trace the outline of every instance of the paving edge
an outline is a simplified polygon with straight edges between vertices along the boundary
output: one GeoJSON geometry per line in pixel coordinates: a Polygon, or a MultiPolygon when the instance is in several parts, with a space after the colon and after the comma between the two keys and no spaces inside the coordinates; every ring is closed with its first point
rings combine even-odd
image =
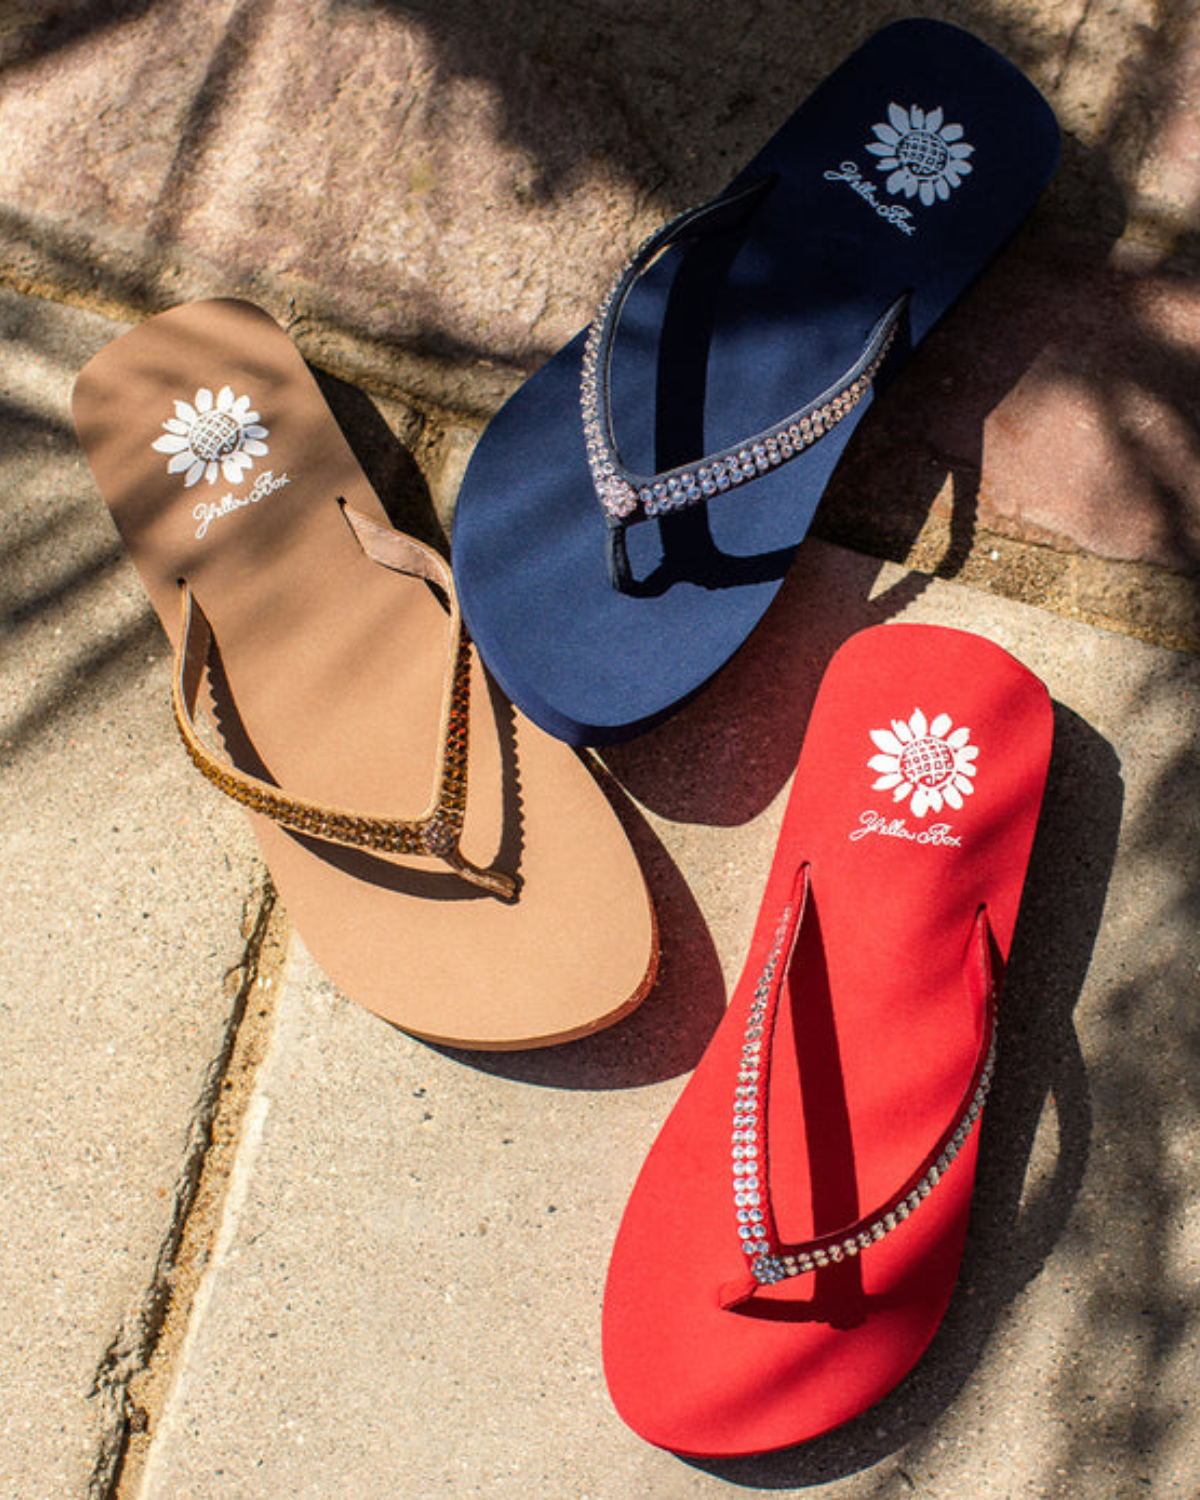
{"type": "MultiPolygon", "coordinates": [[[[1136,638],[1149,644],[1200,656],[1200,588],[1195,577],[1146,562],[1105,558],[1054,535],[1016,535],[976,521],[965,545],[945,505],[933,504],[917,538],[901,545],[885,520],[866,519],[861,508],[839,506],[838,482],[816,517],[812,535],[849,549],[1136,638]]],[[[470,367],[442,367],[435,356],[419,355],[356,335],[322,314],[318,296],[306,297],[294,286],[283,309],[268,295],[262,304],[285,325],[308,363],[359,390],[384,409],[387,420],[421,472],[439,525],[448,536],[458,486],[475,441],[489,418],[521,379],[521,372],[480,363],[470,367]]],[[[18,293],[123,322],[137,322],[180,297],[123,294],[120,288],[87,292],[63,286],[44,270],[5,264],[5,251],[0,247],[0,284],[18,293]]]]}
{"type": "Polygon", "coordinates": [[[955,519],[935,505],[912,542],[899,541],[886,527],[859,514],[840,513],[835,502],[825,514],[818,510],[811,533],[820,540],[930,576],[1047,610],[1058,615],[1143,641],[1150,645],[1200,656],[1200,580],[1148,562],[1110,559],[1082,550],[1063,538],[1018,536],[980,523],[973,525],[968,543],[957,536],[955,519]]]}
{"type": "Polygon", "coordinates": [[[150,1443],[156,1415],[162,1408],[219,1217],[247,1103],[273,1027],[288,938],[287,920],[266,871],[245,901],[242,924],[245,948],[242,960],[224,980],[231,1004],[219,1050],[208,1066],[188,1128],[169,1218],[149,1282],[138,1302],[129,1309],[97,1368],[89,1395],[100,1404],[100,1434],[88,1492],[89,1500],[122,1500],[134,1491],[150,1443]]]}

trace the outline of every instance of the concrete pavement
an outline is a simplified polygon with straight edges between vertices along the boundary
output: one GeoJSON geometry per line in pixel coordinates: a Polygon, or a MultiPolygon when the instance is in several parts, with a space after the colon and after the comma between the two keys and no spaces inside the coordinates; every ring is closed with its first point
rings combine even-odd
{"type": "Polygon", "coordinates": [[[103,0],[81,7],[34,3],[0,17],[0,459],[4,606],[0,810],[4,831],[0,1344],[6,1376],[0,1490],[29,1499],[558,1494],[594,1500],[707,1496],[739,1489],[845,1497],[1194,1495],[1199,1477],[1196,1382],[1198,865],[1200,302],[1197,298],[1200,25],[1186,4],[932,6],[1005,48],[1049,92],[1067,131],[1063,170],[1027,233],[947,322],[855,441],[781,601],[736,667],[663,729],[605,756],[622,786],[664,928],[664,976],[640,1013],[600,1039],[547,1053],[490,1060],[434,1051],[392,1031],[332,991],[287,932],[239,816],[190,774],[168,719],[165,647],[73,442],[69,386],[88,355],[140,315],[192,295],[247,294],[283,320],[314,364],[370,472],[426,538],[444,531],[475,431],[507,389],[580,323],[625,248],[670,210],[711,192],[845,50],[898,12],[872,2],[852,16],[769,2],[749,17],[711,3],[579,8],[232,0],[103,0]],[[639,1445],[610,1412],[598,1360],[599,1292],[616,1219],[643,1152],[721,1011],[750,931],[785,786],[822,663],[852,628],[895,617],[944,621],[992,635],[1045,677],[1058,704],[1056,766],[1005,1003],[1003,1052],[963,1284],[941,1338],[909,1382],[861,1422],[801,1451],[735,1465],[693,1467],[639,1445]]]}
{"type": "Polygon", "coordinates": [[[382,1027],[332,991],[299,952],[290,967],[270,1053],[258,1080],[211,1265],[137,1494],[145,1500],[412,1495],[702,1500],[735,1490],[866,1497],[1190,1496],[1198,1483],[1194,1275],[1197,1255],[1195,1130],[1196,962],[1193,911],[1200,856],[1187,821],[1200,776],[1189,749],[1200,704],[1200,663],[941,582],[912,595],[911,574],[812,542],[764,637],[714,698],[622,752],[619,768],[642,806],[664,903],[667,972],[641,1013],[606,1036],[540,1056],[485,1060],[439,1054],[382,1027]],[[973,1230],[958,1296],[935,1347],[903,1387],[849,1428],[788,1454],[698,1467],[651,1449],[623,1428],[608,1403],[599,1357],[599,1300],[613,1233],[639,1163],[736,979],[779,815],[776,725],[789,723],[784,701],[809,701],[828,642],[860,619],[897,617],[966,626],[1000,641],[1044,676],[1057,703],[1057,755],[1016,956],[1006,989],[1000,1083],[990,1107],[973,1230]],[[708,788],[733,776],[746,820],[731,828],[712,823],[708,788]],[[688,753],[695,784],[681,788],[674,767],[688,753]]]}
{"type": "Polygon", "coordinates": [[[78,360],[112,336],[105,321],[5,292],[0,297],[0,367],[3,371],[4,606],[0,812],[5,848],[2,938],[4,986],[0,1084],[5,1226],[0,1242],[0,1355],[6,1374],[4,1439],[0,1440],[0,1489],[17,1496],[80,1496],[119,1423],[120,1389],[152,1339],[171,1272],[169,1246],[205,1150],[197,1128],[237,1004],[238,974],[263,894],[248,832],[231,807],[195,796],[165,707],[170,657],[108,518],[97,509],[66,407],[78,360]]]}

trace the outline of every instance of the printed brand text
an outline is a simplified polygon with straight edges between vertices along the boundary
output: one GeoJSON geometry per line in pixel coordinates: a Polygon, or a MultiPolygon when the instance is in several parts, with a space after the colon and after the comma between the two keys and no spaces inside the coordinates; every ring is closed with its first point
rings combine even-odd
{"type": "Polygon", "coordinates": [[[935,824],[920,830],[911,829],[904,817],[892,818],[872,810],[867,810],[861,814],[858,827],[848,835],[851,841],[858,841],[872,834],[927,845],[950,847],[961,847],[961,838],[951,834],[949,823],[935,824]]]}
{"type": "Polygon", "coordinates": [[[914,236],[917,231],[911,211],[899,204],[885,204],[879,200],[876,187],[873,183],[864,179],[856,163],[844,160],[837,170],[829,170],[824,173],[825,180],[833,182],[844,182],[868,204],[878,216],[908,236],[914,236]]]}
{"type": "Polygon", "coordinates": [[[236,496],[228,491],[219,501],[198,503],[193,510],[193,515],[197,523],[196,540],[203,540],[213,522],[240,509],[260,502],[288,484],[290,480],[287,473],[277,476],[269,469],[259,476],[250,490],[243,496],[236,496]]]}

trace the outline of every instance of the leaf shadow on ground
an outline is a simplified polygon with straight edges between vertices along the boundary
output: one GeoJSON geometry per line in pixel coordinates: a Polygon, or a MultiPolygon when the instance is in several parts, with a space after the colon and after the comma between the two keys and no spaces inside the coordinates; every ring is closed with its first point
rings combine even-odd
{"type": "MultiPolygon", "coordinates": [[[[1179,1475],[1178,1423],[1191,1420],[1178,1394],[1197,1325],[1185,1220],[1195,1196],[1185,1148],[1200,1109],[1200,1033],[1194,1012],[1196,957],[1177,937],[1200,928],[1196,873],[1200,795],[1194,758],[1183,749],[1165,759],[1121,831],[1127,910],[1103,913],[1130,941],[1118,975],[1071,1020],[1101,918],[1121,810],[1120,777],[1108,744],[1060,705],[1054,806],[1040,840],[1004,1000],[1004,1053],[987,1119],[976,1209],[959,1295],[936,1343],[908,1382],[859,1423],[801,1451],[719,1467],[720,1478],[749,1488],[805,1487],[859,1472],[903,1447],[905,1472],[934,1466],[932,1427],[966,1386],[1010,1306],[1056,1252],[1078,1267],[1086,1285],[1060,1332],[1047,1399],[1056,1433],[1025,1482],[1051,1497],[1164,1487],[1179,1475]],[[1050,1101],[1058,1140],[1048,1175],[1031,1182],[1026,1169],[1050,1101]],[[1075,1028],[1086,1019],[1086,1076],[1075,1028]]],[[[1026,330],[998,382],[969,388],[952,443],[943,427],[906,431],[909,407],[938,402],[941,373],[931,359],[888,394],[894,416],[862,431],[818,523],[825,538],[902,558],[947,480],[953,493],[950,546],[939,572],[955,577],[977,529],[983,424],[1015,380],[1033,366],[1089,395],[1134,469],[1154,475],[1162,532],[1193,571],[1200,563],[1179,477],[1138,418],[1146,399],[1196,443],[1200,365],[1195,348],[1172,343],[1144,306],[1136,276],[1115,277],[1104,256],[1124,225],[1130,159],[1160,136],[1178,68],[1173,49],[1190,8],[1177,1],[1152,5],[1114,103],[1088,148],[1068,139],[1062,171],[1029,232],[1031,243],[1060,232],[1091,237],[1086,273],[1049,328],[1026,330]],[[1092,299],[1111,311],[1079,339],[1079,310],[1092,299]]],[[[550,203],[593,151],[587,139],[549,138],[531,83],[555,57],[564,94],[577,73],[607,95],[619,124],[602,135],[619,144],[605,164],[666,213],[711,194],[842,54],[880,25],[907,13],[899,4],[868,3],[832,29],[790,3],[703,10],[677,0],[653,0],[613,25],[610,5],[545,7],[535,0],[420,0],[376,9],[421,20],[438,44],[440,77],[478,77],[496,92],[501,130],[536,164],[529,192],[550,203]],[[519,52],[538,66],[510,68],[519,52]]],[[[622,784],[666,817],[752,817],[785,782],[822,664],[846,632],[894,613],[924,587],[913,577],[883,604],[867,598],[840,620],[804,620],[800,582],[790,583],[749,657],[654,739],[605,757],[622,784]],[[758,724],[724,713],[749,680],[767,689],[758,724]],[[773,670],[786,637],[792,694],[774,693],[773,670]],[[734,768],[721,798],[711,792],[713,767],[734,768]]],[[[677,925],[677,977],[666,989],[670,1012],[699,994],[695,1021],[663,1071],[692,1061],[723,1004],[719,969],[685,883],[665,865],[650,878],[677,925]]],[[[147,618],[44,683],[17,723],[20,749],[138,665],[157,629],[147,618]]],[[[96,4],[77,0],[2,33],[0,69],[17,69],[152,12],[157,0],[96,4]]],[[[1077,42],[1027,32],[1018,17],[979,3],[927,7],[989,39],[1054,90],[1077,42]]],[[[658,998],[607,1059],[538,1061],[542,1082],[610,1087],[639,1076],[636,1054],[669,1020],[658,998]]],[[[14,591],[10,630],[80,601],[114,566],[110,539],[95,539],[41,591],[14,591]]],[[[3,236],[74,278],[93,275],[87,234],[67,237],[5,210],[3,236]]],[[[92,276],[96,296],[140,314],[170,300],[170,279],[154,264],[92,276]]],[[[222,53],[191,117],[172,183],[213,144],[211,99],[236,76],[237,55],[222,53]]],[[[1147,686],[1147,709],[1188,715],[1179,742],[1188,745],[1198,717],[1189,662],[1147,686]]],[[[486,351],[442,339],[438,288],[432,286],[415,322],[393,336],[469,364],[486,351]]],[[[385,452],[367,463],[380,485],[404,490],[409,525],[423,500],[411,466],[385,452]]],[[[382,436],[358,397],[333,393],[357,446],[382,436]]],[[[0,420],[35,441],[62,436],[62,427],[10,407],[0,420]]],[[[42,547],[36,527],[4,536],[4,575],[20,573],[18,549],[42,547]]],[[[165,264],[180,226],[166,200],[153,220],[165,264]]],[[[1195,230],[1172,246],[1181,277],[1195,275],[1195,230]]],[[[251,46],[264,5],[245,0],[239,41],[251,46]]],[[[598,284],[630,247],[597,246],[598,284]]],[[[904,1489],[893,1468],[872,1482],[880,1500],[904,1489]]],[[[825,565],[810,547],[797,580],[825,565]]],[[[987,299],[1004,279],[996,272],[972,295],[987,299]]],[[[46,331],[30,325],[19,335],[33,351],[46,331]]]]}

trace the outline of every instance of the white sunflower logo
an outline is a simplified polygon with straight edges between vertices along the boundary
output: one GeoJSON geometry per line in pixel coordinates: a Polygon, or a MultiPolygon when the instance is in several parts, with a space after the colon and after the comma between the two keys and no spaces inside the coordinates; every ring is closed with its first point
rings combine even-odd
{"type": "Polygon", "coordinates": [[[930,723],[918,707],[907,720],[893,720],[890,729],[872,730],[869,735],[880,752],[868,761],[869,768],[882,774],[873,784],[874,790],[890,790],[896,803],[910,796],[913,815],[923,818],[929,811],[940,812],[944,804],[956,810],[962,809],[964,796],[972,795],[978,749],[970,743],[970,730],[966,726],[951,730],[952,719],[943,712],[930,723]]]}
{"type": "Polygon", "coordinates": [[[888,123],[877,123],[873,128],[877,140],[867,145],[866,150],[876,156],[878,169],[890,173],[885,184],[891,194],[903,193],[907,198],[919,197],[922,204],[931,205],[937,199],[947,200],[951,193],[972,170],[969,159],[975,148],[963,141],[963,126],[944,122],[944,112],[940,107],[927,112],[915,105],[907,109],[893,102],[888,107],[888,123]]]}
{"type": "Polygon", "coordinates": [[[239,483],[257,458],[268,453],[268,429],[259,423],[259,412],[252,410],[250,396],[235,397],[232,387],[224,386],[216,396],[208,388],[199,388],[192,403],[175,400],[175,416],[163,422],[165,433],[151,445],[156,451],[170,455],[167,472],[184,474],[185,487],[192,487],[202,479],[213,485],[221,474],[230,485],[239,483]]]}

